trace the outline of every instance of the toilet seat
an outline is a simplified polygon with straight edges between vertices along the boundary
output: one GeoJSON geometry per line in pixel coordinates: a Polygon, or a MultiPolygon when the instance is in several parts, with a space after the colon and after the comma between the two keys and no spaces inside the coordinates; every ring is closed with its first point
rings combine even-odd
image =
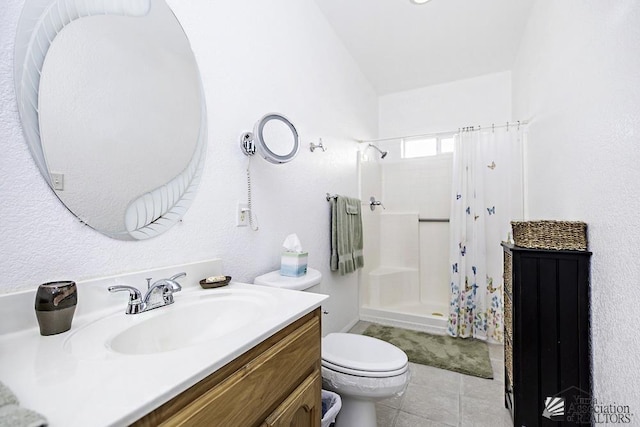
{"type": "Polygon", "coordinates": [[[322,366],[337,372],[362,377],[382,378],[400,375],[406,372],[408,368],[408,359],[406,354],[401,350],[393,345],[378,339],[362,335],[343,333],[330,333],[322,341],[322,366]]]}
{"type": "Polygon", "coordinates": [[[336,372],[350,375],[359,377],[376,378],[383,378],[395,376],[400,375],[404,373],[408,370],[408,364],[402,368],[397,370],[389,371],[365,371],[353,369],[344,366],[336,365],[322,359],[322,367],[336,372]]]}

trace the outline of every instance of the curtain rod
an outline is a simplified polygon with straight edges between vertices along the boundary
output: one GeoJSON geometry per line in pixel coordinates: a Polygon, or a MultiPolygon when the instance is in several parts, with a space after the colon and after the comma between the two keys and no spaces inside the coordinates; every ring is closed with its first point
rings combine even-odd
{"type": "Polygon", "coordinates": [[[357,143],[370,143],[415,138],[426,137],[430,137],[444,135],[448,135],[457,132],[479,130],[488,128],[493,130],[493,129],[514,127],[518,127],[522,125],[527,125],[528,121],[507,122],[499,125],[493,123],[489,125],[479,126],[472,126],[462,127],[455,130],[423,134],[401,136],[385,138],[364,140],[358,140],[357,143]]]}

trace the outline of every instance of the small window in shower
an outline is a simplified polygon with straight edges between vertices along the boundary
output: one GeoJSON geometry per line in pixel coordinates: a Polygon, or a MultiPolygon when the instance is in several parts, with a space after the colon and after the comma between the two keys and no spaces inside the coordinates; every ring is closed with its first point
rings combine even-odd
{"type": "Polygon", "coordinates": [[[453,153],[454,149],[454,133],[450,134],[439,134],[433,137],[423,137],[407,138],[402,140],[402,158],[417,158],[422,157],[435,156],[440,154],[453,153]]]}
{"type": "Polygon", "coordinates": [[[407,139],[403,140],[403,158],[413,158],[420,157],[433,156],[437,154],[437,138],[416,138],[414,139],[407,139]]]}

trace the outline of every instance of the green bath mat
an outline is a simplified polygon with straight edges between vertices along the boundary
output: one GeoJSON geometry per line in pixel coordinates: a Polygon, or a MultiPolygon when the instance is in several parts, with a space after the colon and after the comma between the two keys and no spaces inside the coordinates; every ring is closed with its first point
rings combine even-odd
{"type": "Polygon", "coordinates": [[[466,339],[435,335],[403,329],[373,324],[366,329],[363,334],[386,341],[400,348],[407,354],[409,361],[478,377],[492,379],[493,375],[488,346],[485,342],[474,339],[466,339]]]}

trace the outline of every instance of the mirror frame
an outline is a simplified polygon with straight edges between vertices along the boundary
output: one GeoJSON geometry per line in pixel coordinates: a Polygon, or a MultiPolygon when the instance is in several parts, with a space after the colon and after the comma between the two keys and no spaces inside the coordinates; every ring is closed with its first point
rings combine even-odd
{"type": "Polygon", "coordinates": [[[292,122],[283,115],[278,113],[269,113],[264,116],[255,124],[253,132],[246,132],[241,135],[240,141],[241,149],[246,156],[253,156],[258,150],[264,159],[273,164],[283,164],[289,162],[295,158],[299,151],[299,134],[292,122]],[[263,137],[263,131],[266,124],[272,120],[277,120],[282,122],[289,127],[294,138],[294,145],[291,151],[284,155],[279,155],[269,148],[263,137]]]}
{"type": "Polygon", "coordinates": [[[260,119],[256,124],[254,128],[254,138],[257,142],[258,150],[266,160],[272,163],[277,164],[287,163],[295,158],[299,150],[299,135],[294,125],[283,115],[275,113],[269,113],[260,119]],[[290,128],[294,138],[294,145],[292,149],[288,154],[280,155],[271,150],[264,140],[263,130],[266,125],[270,120],[277,120],[282,122],[290,128]]]}
{"type": "MultiPolygon", "coordinates": [[[[57,34],[74,21],[81,18],[98,15],[109,15],[139,17],[147,15],[151,7],[151,0],[84,0],[80,2],[73,0],[29,0],[25,5],[20,18],[16,39],[14,69],[15,89],[19,113],[25,138],[33,158],[43,177],[57,197],[64,203],[55,190],[53,181],[48,169],[40,135],[40,129],[38,105],[40,76],[47,53],[57,34]]],[[[141,240],[154,237],[166,231],[183,217],[191,204],[197,190],[204,166],[207,136],[206,106],[201,77],[198,81],[201,97],[201,121],[198,141],[192,159],[183,171],[169,182],[131,201],[125,212],[125,230],[117,233],[111,233],[104,230],[95,229],[110,237],[123,240],[141,240]]],[[[79,215],[67,208],[77,217],[79,215]]],[[[91,227],[90,223],[80,220],[91,227]]]]}

